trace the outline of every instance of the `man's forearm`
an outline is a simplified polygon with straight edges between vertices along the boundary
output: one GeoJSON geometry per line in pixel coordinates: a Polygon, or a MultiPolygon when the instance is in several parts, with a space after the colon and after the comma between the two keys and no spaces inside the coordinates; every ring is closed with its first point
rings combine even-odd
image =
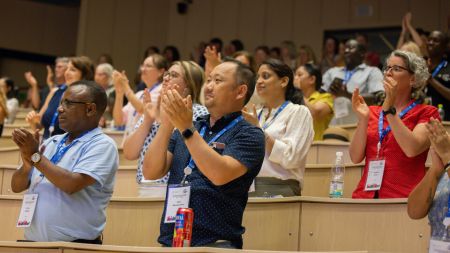
{"type": "Polygon", "coordinates": [[[22,165],[19,169],[15,171],[12,177],[11,182],[11,188],[14,193],[19,193],[29,188],[30,182],[29,176],[32,170],[33,169],[26,166],[27,165],[22,165]]]}

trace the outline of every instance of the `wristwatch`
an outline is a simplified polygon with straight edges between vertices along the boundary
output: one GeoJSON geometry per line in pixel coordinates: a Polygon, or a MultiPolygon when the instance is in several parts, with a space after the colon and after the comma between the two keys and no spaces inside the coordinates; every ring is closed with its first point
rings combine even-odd
{"type": "Polygon", "coordinates": [[[391,107],[386,111],[383,110],[384,115],[393,114],[391,115],[396,115],[396,109],[395,107],[391,107]]]}
{"type": "Polygon", "coordinates": [[[33,155],[32,153],[31,160],[34,164],[34,165],[38,164],[41,160],[41,154],[39,152],[35,152],[33,155]]]}
{"type": "Polygon", "coordinates": [[[197,131],[195,127],[193,126],[189,128],[183,131],[182,130],[182,135],[184,139],[188,139],[192,136],[195,131],[197,131]]]}

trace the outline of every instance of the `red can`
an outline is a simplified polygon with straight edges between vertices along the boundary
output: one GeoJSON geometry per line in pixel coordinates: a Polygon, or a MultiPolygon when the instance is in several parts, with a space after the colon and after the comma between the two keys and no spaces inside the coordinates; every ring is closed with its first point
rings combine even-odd
{"type": "Polygon", "coordinates": [[[192,209],[190,208],[179,208],[177,211],[175,224],[174,231],[172,247],[190,247],[191,244],[192,232],[194,213],[192,209]]]}

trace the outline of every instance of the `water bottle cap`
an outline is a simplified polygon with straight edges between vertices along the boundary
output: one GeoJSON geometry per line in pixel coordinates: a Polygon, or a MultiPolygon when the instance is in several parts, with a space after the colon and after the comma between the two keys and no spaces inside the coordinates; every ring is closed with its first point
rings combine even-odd
{"type": "Polygon", "coordinates": [[[343,152],[339,151],[337,153],[336,151],[336,156],[341,157],[343,156],[343,152]]]}

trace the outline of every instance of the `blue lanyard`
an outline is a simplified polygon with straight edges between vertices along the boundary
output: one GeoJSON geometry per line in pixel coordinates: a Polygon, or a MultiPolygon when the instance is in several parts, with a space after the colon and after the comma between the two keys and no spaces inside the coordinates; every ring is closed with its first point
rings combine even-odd
{"type": "MultiPolygon", "coordinates": [[[[274,115],[270,122],[266,123],[265,122],[262,128],[264,129],[264,130],[268,128],[279,114],[280,113],[282,112],[289,103],[289,101],[285,101],[278,109],[274,115]]],[[[258,121],[260,121],[262,113],[262,110],[261,110],[258,116],[258,121]]]]}
{"type": "MultiPolygon", "coordinates": [[[[156,83],[152,88],[148,89],[144,89],[144,92],[149,92],[150,94],[153,90],[161,85],[161,83],[156,83]]],[[[133,116],[134,117],[135,117],[137,113],[136,109],[135,111],[134,109],[133,116]]],[[[144,93],[142,93],[142,95],[140,97],[141,101],[143,99],[144,93]]]]}
{"type": "MultiPolygon", "coordinates": [[[[208,142],[208,146],[209,145],[214,142],[226,132],[232,128],[237,124],[243,119],[243,116],[241,115],[235,119],[218,133],[208,142]]],[[[191,157],[189,161],[188,166],[189,167],[192,169],[196,168],[195,167],[195,163],[191,157]]],[[[203,126],[200,131],[200,134],[202,138],[203,138],[206,131],[206,126],[203,126]]]]}
{"type": "Polygon", "coordinates": [[[444,59],[436,68],[433,72],[432,75],[433,79],[440,71],[447,63],[446,59],[445,61],[444,59]]]}
{"type": "MultiPolygon", "coordinates": [[[[93,130],[90,130],[83,133],[74,140],[67,146],[66,147],[62,147],[68,138],[69,137],[69,133],[67,133],[59,143],[58,145],[55,153],[50,160],[52,163],[56,165],[62,158],[67,151],[82,137],[91,131],[93,130]]],[[[43,180],[45,174],[41,173],[40,176],[42,178],[41,181],[43,180]]],[[[37,184],[39,184],[39,181],[33,188],[33,192],[36,187],[37,184]]]]}
{"type": "Polygon", "coordinates": [[[56,165],[62,158],[65,154],[73,145],[79,141],[79,139],[91,131],[93,130],[90,130],[83,133],[74,140],[68,145],[65,147],[63,147],[64,143],[65,143],[69,136],[68,132],[59,143],[58,145],[55,153],[50,160],[52,163],[56,165]]]}
{"type": "Polygon", "coordinates": [[[345,70],[345,76],[343,82],[344,85],[346,85],[353,75],[357,70],[357,68],[354,69],[350,71],[346,69],[345,70]]]}
{"type": "MultiPolygon", "coordinates": [[[[391,131],[391,127],[389,126],[385,127],[387,128],[383,130],[383,123],[384,113],[382,109],[380,112],[378,126],[379,138],[378,149],[378,153],[382,142],[385,136],[391,131]]],[[[417,102],[415,101],[406,108],[399,114],[400,119],[402,119],[406,113],[407,113],[414,108],[417,104],[417,102]]]]}
{"type": "MultiPolygon", "coordinates": [[[[56,119],[58,118],[59,114],[58,107],[57,107],[52,118],[49,128],[50,136],[51,136],[55,129],[56,119]]],[[[60,90],[65,91],[67,89],[67,85],[63,84],[59,87],[60,90]]],[[[60,104],[62,97],[62,95],[59,102],[60,104]]]]}

